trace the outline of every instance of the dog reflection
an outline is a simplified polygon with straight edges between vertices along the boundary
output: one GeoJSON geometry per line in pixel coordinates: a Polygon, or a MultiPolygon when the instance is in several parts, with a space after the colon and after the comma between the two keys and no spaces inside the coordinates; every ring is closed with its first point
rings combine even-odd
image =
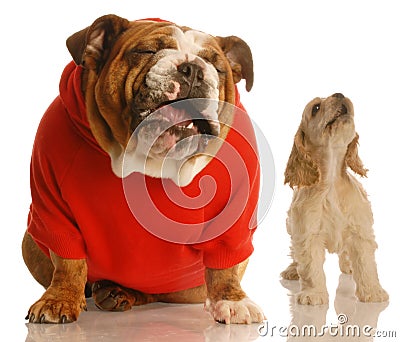
{"type": "Polygon", "coordinates": [[[282,285],[289,290],[290,298],[290,310],[292,317],[290,324],[286,331],[287,333],[287,341],[295,341],[299,342],[312,341],[358,341],[362,342],[373,341],[373,335],[378,323],[378,319],[381,312],[388,306],[388,302],[378,303],[365,303],[358,301],[354,293],[355,287],[355,283],[350,275],[340,274],[339,281],[334,302],[335,315],[337,319],[333,321],[327,320],[329,304],[311,306],[300,305],[295,301],[295,296],[299,289],[299,281],[281,280],[282,285]]]}

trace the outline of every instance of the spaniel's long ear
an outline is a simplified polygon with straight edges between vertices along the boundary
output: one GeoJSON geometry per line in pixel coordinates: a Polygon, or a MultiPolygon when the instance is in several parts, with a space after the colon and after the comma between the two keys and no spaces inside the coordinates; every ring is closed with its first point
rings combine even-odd
{"type": "Polygon", "coordinates": [[[365,169],[361,160],[359,157],[358,152],[358,146],[359,134],[358,136],[357,132],[355,137],[349,145],[348,144],[347,151],[345,157],[345,161],[347,166],[349,167],[356,173],[363,177],[366,177],[368,169],[365,169]]]}
{"type": "Polygon", "coordinates": [[[300,187],[309,186],[318,183],[320,176],[320,171],[318,166],[311,158],[310,154],[306,151],[305,146],[305,134],[300,127],[295,136],[293,145],[291,153],[288,160],[285,172],[285,179],[284,184],[288,183],[292,189],[295,186],[300,187]]]}

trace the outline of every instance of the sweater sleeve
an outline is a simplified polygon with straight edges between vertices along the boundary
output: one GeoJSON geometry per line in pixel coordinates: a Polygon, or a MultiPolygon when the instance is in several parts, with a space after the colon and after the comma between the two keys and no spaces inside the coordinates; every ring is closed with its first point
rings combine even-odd
{"type": "Polygon", "coordinates": [[[71,141],[67,141],[68,134],[60,134],[60,129],[68,129],[68,122],[60,122],[63,118],[63,107],[58,99],[50,107],[40,123],[36,137],[31,160],[31,192],[32,200],[28,220],[28,231],[42,250],[49,256],[49,250],[64,258],[75,259],[85,258],[85,247],[84,242],[70,209],[63,198],[61,188],[62,179],[69,164],[74,156],[70,153],[67,145],[71,145],[71,141]],[[64,140],[58,139],[62,135],[64,140]]]}
{"type": "MultiPolygon", "coordinates": [[[[222,162],[217,164],[213,164],[218,193],[230,190],[218,212],[211,213],[215,216],[208,222],[206,229],[207,236],[216,236],[193,247],[203,252],[203,262],[206,267],[220,269],[229,268],[247,259],[252,253],[254,248],[252,242],[253,234],[257,225],[257,207],[260,184],[260,169],[254,131],[246,112],[239,111],[234,125],[231,129],[226,140],[228,148],[221,148],[217,155],[222,162]]],[[[206,216],[210,217],[210,212],[206,216]]]]}

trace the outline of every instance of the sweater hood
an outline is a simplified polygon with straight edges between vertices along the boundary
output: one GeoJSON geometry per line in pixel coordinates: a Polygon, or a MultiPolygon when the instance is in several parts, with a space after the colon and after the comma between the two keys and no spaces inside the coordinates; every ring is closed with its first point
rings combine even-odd
{"type": "Polygon", "coordinates": [[[81,77],[83,69],[81,66],[77,66],[72,60],[65,68],[62,74],[59,87],[60,95],[61,100],[72,122],[80,136],[82,137],[93,147],[104,154],[107,154],[99,145],[92,133],[89,122],[87,118],[85,101],[83,95],[81,87],[81,77]]]}

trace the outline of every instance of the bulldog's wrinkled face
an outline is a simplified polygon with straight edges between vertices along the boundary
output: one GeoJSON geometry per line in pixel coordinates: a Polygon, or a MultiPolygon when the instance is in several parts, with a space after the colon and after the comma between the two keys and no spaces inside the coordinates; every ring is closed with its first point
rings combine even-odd
{"type": "Polygon", "coordinates": [[[202,151],[212,137],[219,136],[221,127],[219,120],[222,109],[221,102],[235,103],[235,83],[246,78],[246,89],[250,91],[253,81],[253,68],[251,52],[246,43],[237,37],[215,37],[205,33],[158,20],[148,20],[130,21],[113,15],[98,18],[90,27],[76,33],[67,40],[67,46],[76,63],[82,65],[85,69],[82,87],[84,91],[89,120],[93,134],[103,149],[109,153],[114,164],[116,160],[120,160],[129,143],[129,149],[150,159],[172,158],[179,161],[202,151]]]}
{"type": "Polygon", "coordinates": [[[226,66],[217,49],[212,47],[210,36],[202,32],[191,30],[184,31],[177,27],[173,26],[154,31],[152,36],[147,36],[145,40],[139,41],[129,51],[130,57],[134,63],[140,64],[145,60],[147,65],[151,66],[145,75],[144,80],[132,93],[133,103],[132,108],[139,123],[134,122],[133,127],[138,143],[138,152],[146,153],[150,158],[165,158],[182,159],[203,150],[209,138],[213,136],[218,136],[220,131],[220,124],[218,120],[218,107],[220,78],[224,77],[226,66]],[[191,101],[181,101],[184,99],[196,99],[191,101]]]}

